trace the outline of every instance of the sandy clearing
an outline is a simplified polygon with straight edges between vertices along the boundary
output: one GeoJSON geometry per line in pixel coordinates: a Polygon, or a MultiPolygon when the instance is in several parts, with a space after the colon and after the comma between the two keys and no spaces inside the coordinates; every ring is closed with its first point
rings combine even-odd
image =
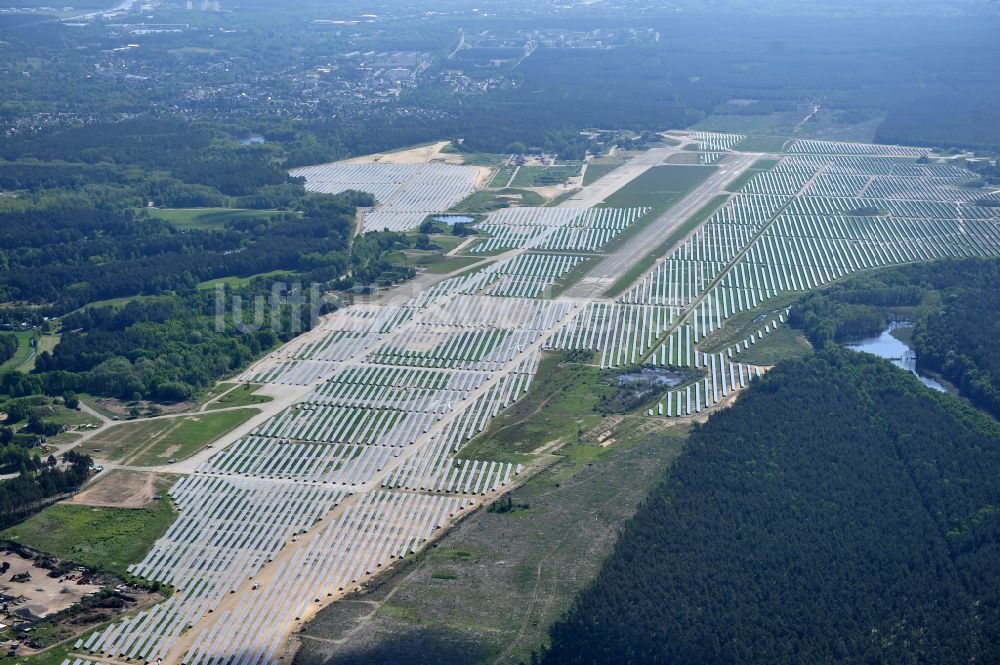
{"type": "Polygon", "coordinates": [[[26,600],[10,609],[23,609],[38,617],[44,617],[68,608],[78,602],[85,596],[99,591],[101,587],[88,584],[78,584],[79,575],[75,573],[68,577],[54,578],[48,576],[49,571],[36,566],[32,560],[24,559],[13,553],[5,552],[0,560],[9,563],[10,567],[0,582],[0,593],[17,598],[23,596],[26,600]],[[11,578],[26,572],[31,576],[27,581],[15,582],[11,578]]]}
{"type": "Polygon", "coordinates": [[[404,150],[360,156],[344,160],[343,163],[376,163],[399,164],[428,163],[433,161],[454,164],[463,164],[462,154],[456,153],[443,153],[442,149],[449,145],[451,141],[442,141],[429,145],[416,147],[404,150]]]}
{"type": "Polygon", "coordinates": [[[138,509],[150,505],[154,502],[155,490],[154,483],[155,473],[128,471],[115,469],[95,484],[64,502],[70,504],[103,507],[138,509]]]}
{"type": "Polygon", "coordinates": [[[441,152],[444,148],[452,143],[449,141],[442,141],[429,145],[421,146],[404,150],[360,156],[344,160],[340,163],[363,164],[375,163],[396,164],[424,164],[433,162],[469,166],[476,170],[476,189],[483,189],[493,176],[493,169],[487,166],[469,165],[464,164],[464,157],[459,153],[451,153],[441,152]]]}

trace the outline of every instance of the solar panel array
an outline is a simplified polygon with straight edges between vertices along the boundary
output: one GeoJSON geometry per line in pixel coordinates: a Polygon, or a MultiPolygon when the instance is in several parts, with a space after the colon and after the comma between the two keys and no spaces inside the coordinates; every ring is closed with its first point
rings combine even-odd
{"type": "MultiPolygon", "coordinates": [[[[196,663],[277,663],[282,640],[328,600],[355,588],[378,571],[419,548],[453,520],[506,487],[524,470],[519,465],[464,455],[465,445],[529,390],[543,351],[579,349],[597,353],[601,367],[625,367],[639,363],[684,370],[691,378],[665,391],[648,415],[688,418],[725,403],[767,370],[745,361],[745,353],[788,320],[772,301],[783,294],[813,289],[860,270],[950,256],[1000,255],[1000,209],[974,205],[985,193],[960,187],[969,174],[958,167],[900,161],[905,149],[798,141],[797,154],[755,177],[694,233],[637,280],[617,301],[547,298],[548,289],[586,260],[573,251],[596,251],[641,217],[645,209],[510,209],[491,216],[484,225],[492,235],[475,249],[481,253],[511,248],[512,254],[483,268],[438,283],[401,306],[359,305],[340,310],[247,370],[239,380],[298,386],[300,400],[275,412],[173,486],[169,493],[181,515],[131,573],[175,587],[167,601],[88,634],[73,646],[96,657],[196,663]],[[716,335],[735,315],[771,306],[745,340],[720,344],[716,335]]],[[[733,134],[701,137],[713,152],[731,148],[733,134]]],[[[385,169],[380,178],[407,179],[407,169],[385,169]]]]}
{"type": "Polygon", "coordinates": [[[540,250],[594,252],[613,240],[648,212],[649,208],[587,208],[553,207],[548,208],[520,207],[505,209],[494,213],[478,225],[478,229],[490,236],[470,249],[470,253],[485,253],[520,248],[540,250]]]}
{"type": "Polygon", "coordinates": [[[408,231],[416,228],[430,215],[443,213],[475,192],[477,172],[474,167],[436,163],[420,164],[395,164],[377,163],[368,164],[334,163],[291,170],[291,176],[305,178],[307,191],[336,194],[351,190],[369,192],[377,199],[378,207],[364,215],[363,227],[365,231],[408,231]]]}

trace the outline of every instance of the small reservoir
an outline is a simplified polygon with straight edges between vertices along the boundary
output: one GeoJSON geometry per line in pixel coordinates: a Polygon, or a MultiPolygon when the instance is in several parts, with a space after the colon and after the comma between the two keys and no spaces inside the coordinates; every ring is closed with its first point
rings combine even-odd
{"type": "Polygon", "coordinates": [[[856,351],[869,353],[891,361],[895,365],[916,375],[923,384],[940,392],[946,392],[945,388],[940,383],[929,377],[922,375],[917,371],[916,362],[916,355],[911,348],[892,334],[895,330],[911,326],[904,323],[896,323],[891,325],[878,336],[843,345],[856,351]]]}

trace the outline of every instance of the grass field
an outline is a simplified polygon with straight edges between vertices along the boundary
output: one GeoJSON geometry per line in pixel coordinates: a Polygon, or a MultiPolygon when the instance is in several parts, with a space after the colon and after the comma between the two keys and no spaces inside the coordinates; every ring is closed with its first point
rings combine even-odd
{"type": "Polygon", "coordinates": [[[512,205],[529,206],[539,206],[545,203],[545,199],[540,195],[534,192],[521,189],[508,188],[496,191],[480,191],[472,194],[449,211],[453,213],[486,213],[512,205]]]}
{"type": "Polygon", "coordinates": [[[255,394],[263,386],[255,384],[244,384],[210,404],[206,409],[211,410],[225,408],[243,406],[252,406],[271,402],[274,398],[267,396],[255,394]]]}
{"type": "Polygon", "coordinates": [[[221,284],[231,287],[241,286],[249,283],[254,279],[260,277],[271,277],[285,274],[290,275],[291,273],[286,270],[277,270],[269,272],[257,274],[246,277],[242,277],[234,276],[219,278],[202,282],[197,285],[197,289],[211,289],[221,284]]]}
{"type": "Polygon", "coordinates": [[[624,162],[620,160],[603,161],[593,160],[588,166],[583,178],[583,185],[587,186],[621,166],[624,162]]]}
{"type": "Polygon", "coordinates": [[[33,409],[34,414],[48,422],[64,425],[79,425],[84,424],[95,425],[100,424],[99,419],[85,412],[69,409],[60,404],[48,404],[50,405],[40,406],[33,409]]]}
{"type": "Polygon", "coordinates": [[[206,229],[223,227],[229,220],[244,219],[268,219],[277,214],[285,214],[281,211],[222,208],[146,208],[150,216],[167,222],[181,229],[206,229]]]}
{"type": "Polygon", "coordinates": [[[602,396],[611,392],[611,388],[600,383],[600,370],[592,365],[560,364],[564,356],[560,353],[551,353],[544,356],[527,395],[496,417],[485,431],[460,452],[461,458],[519,462],[527,461],[531,452],[555,441],[576,441],[579,431],[587,429],[601,420],[601,415],[593,411],[602,396]]]}
{"type": "Polygon", "coordinates": [[[596,257],[588,257],[575,267],[557,280],[551,288],[549,296],[552,298],[556,298],[583,278],[594,268],[596,261],[596,257]]]}
{"type": "Polygon", "coordinates": [[[163,499],[148,508],[137,509],[92,507],[80,505],[57,504],[49,507],[25,521],[0,533],[0,538],[6,538],[93,569],[102,570],[126,576],[128,566],[142,559],[152,546],[156,539],[163,535],[176,515],[169,500],[163,499]]]}
{"type": "Polygon", "coordinates": [[[514,167],[508,167],[501,169],[496,173],[488,184],[488,187],[495,188],[503,188],[508,186],[515,170],[514,167]]]}
{"type": "Polygon", "coordinates": [[[661,206],[665,203],[672,204],[714,172],[715,166],[661,165],[651,168],[608,198],[603,204],[609,207],[661,206]]]}
{"type": "Polygon", "coordinates": [[[549,627],[566,610],[577,592],[591,581],[614,544],[620,527],[682,449],[686,429],[680,426],[655,434],[618,442],[597,455],[576,458],[569,452],[512,493],[516,509],[504,514],[479,510],[429,548],[368,585],[372,592],[333,604],[305,627],[301,649],[294,662],[306,665],[334,662],[344,665],[381,662],[405,662],[417,665],[446,662],[451,665],[512,664],[530,662],[530,651],[544,641],[549,627]]]}
{"type": "Polygon", "coordinates": [[[47,351],[51,353],[60,340],[59,334],[45,334],[37,335],[33,332],[18,332],[14,334],[17,339],[18,346],[13,357],[0,366],[0,371],[16,370],[26,373],[31,372],[35,367],[35,361],[39,353],[47,351]],[[36,339],[36,348],[31,346],[31,339],[36,339]]]}
{"type": "Polygon", "coordinates": [[[582,165],[578,163],[565,165],[560,165],[548,167],[522,166],[510,186],[516,187],[525,187],[548,186],[566,183],[569,178],[579,175],[582,165]]]}
{"type": "Polygon", "coordinates": [[[741,354],[739,361],[759,365],[774,365],[781,361],[804,357],[812,352],[812,346],[800,331],[785,324],[780,326],[741,354]]]}
{"type": "Polygon", "coordinates": [[[757,152],[778,153],[783,152],[784,145],[790,140],[787,136],[753,135],[747,137],[733,148],[737,150],[749,152],[757,152]]]}
{"type": "Polygon", "coordinates": [[[36,335],[32,332],[17,332],[12,334],[17,338],[18,346],[13,356],[7,361],[0,365],[0,371],[17,369],[27,362],[32,355],[33,349],[31,346],[31,341],[36,335]]]}
{"type": "Polygon", "coordinates": [[[80,447],[80,452],[97,455],[102,458],[122,461],[134,466],[156,466],[166,464],[169,458],[182,459],[194,454],[227,432],[245,422],[258,413],[257,409],[241,409],[172,418],[160,418],[120,424],[99,433],[80,447]]]}
{"type": "Polygon", "coordinates": [[[699,154],[691,152],[679,152],[672,155],[665,160],[663,164],[699,165],[701,163],[699,154]]]}
{"type": "Polygon", "coordinates": [[[423,264],[428,273],[437,274],[444,274],[463,269],[468,266],[481,261],[483,257],[473,256],[456,256],[450,257],[442,256],[431,263],[423,264]]]}
{"type": "MultiPolygon", "coordinates": [[[[723,327],[717,330],[702,343],[702,350],[706,353],[717,353],[740,343],[762,328],[783,313],[786,307],[798,299],[800,294],[791,293],[780,296],[769,302],[766,309],[760,308],[735,314],[728,319],[723,327]]],[[[781,360],[801,357],[811,352],[812,348],[802,333],[786,324],[781,325],[738,356],[739,362],[764,365],[773,365],[781,360]]]]}
{"type": "Polygon", "coordinates": [[[808,112],[808,108],[799,109],[768,114],[754,115],[714,114],[693,126],[693,129],[704,131],[715,131],[739,133],[749,135],[774,134],[778,135],[791,132],[802,120],[808,112]]]}

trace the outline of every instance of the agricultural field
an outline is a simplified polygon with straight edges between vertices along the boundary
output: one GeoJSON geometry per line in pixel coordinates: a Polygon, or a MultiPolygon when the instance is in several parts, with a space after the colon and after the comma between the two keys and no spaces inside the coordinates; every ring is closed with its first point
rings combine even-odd
{"type": "MultiPolygon", "coordinates": [[[[779,360],[808,352],[808,344],[787,325],[789,299],[862,270],[952,256],[1000,255],[998,208],[976,205],[985,193],[963,187],[970,174],[950,164],[918,164],[919,149],[799,140],[754,165],[749,156],[726,157],[744,141],[743,134],[697,132],[678,145],[633,157],[616,190],[597,180],[603,206],[516,206],[490,212],[475,225],[480,235],[457,256],[457,271],[481,259],[482,263],[397,300],[376,300],[339,309],[311,330],[264,357],[234,380],[289,396],[264,403],[239,387],[216,404],[248,408],[123,424],[101,432],[81,447],[136,466],[164,464],[164,456],[190,456],[261,409],[266,414],[228,446],[196,459],[167,493],[180,515],[129,573],[179,590],[167,602],[78,639],[75,652],[113,658],[205,664],[238,650],[272,662],[308,620],[322,617],[305,635],[331,630],[330,617],[358,617],[358,607],[337,600],[384,583],[387,568],[418,571],[396,599],[378,604],[368,625],[414,630],[430,624],[448,631],[462,624],[453,611],[499,585],[540,591],[549,604],[503,615],[497,625],[468,612],[475,631],[486,632],[484,657],[522,658],[600,558],[600,547],[589,554],[586,573],[565,587],[538,572],[566,555],[562,547],[527,548],[481,590],[467,590],[479,560],[494,561],[516,541],[516,529],[550,529],[559,512],[547,497],[565,484],[582,490],[578,505],[625,501],[608,524],[629,513],[638,495],[612,488],[596,500],[593,469],[624,459],[657,436],[666,436],[658,463],[666,464],[679,447],[679,427],[728,404],[779,360]],[[641,258],[591,294],[616,289],[609,297],[566,295],[631,243],[641,258]],[[491,528],[455,542],[445,532],[463,517],[513,491],[515,502],[506,513],[477,512],[466,528],[491,528]],[[683,201],[683,218],[652,236],[649,217],[683,201]],[[415,605],[408,589],[418,583],[460,603],[415,605]],[[682,164],[664,164],[672,154],[691,155],[682,164]]],[[[374,172],[333,170],[324,175],[332,188],[374,172]]],[[[499,201],[500,191],[474,193],[478,213],[499,201]]],[[[406,191],[385,172],[385,199],[406,191]]],[[[325,653],[329,646],[304,638],[304,655],[325,653]]],[[[403,180],[422,171],[402,168],[403,180]]]]}

